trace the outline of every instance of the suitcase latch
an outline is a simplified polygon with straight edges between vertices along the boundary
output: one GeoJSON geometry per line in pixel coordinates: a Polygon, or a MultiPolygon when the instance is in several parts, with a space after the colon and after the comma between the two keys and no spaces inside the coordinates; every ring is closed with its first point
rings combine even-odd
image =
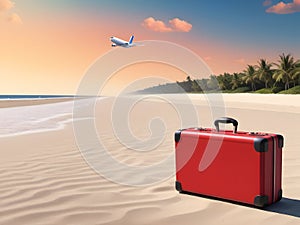
{"type": "Polygon", "coordinates": [[[247,134],[257,136],[264,136],[268,135],[268,133],[258,132],[250,132],[247,134]]]}

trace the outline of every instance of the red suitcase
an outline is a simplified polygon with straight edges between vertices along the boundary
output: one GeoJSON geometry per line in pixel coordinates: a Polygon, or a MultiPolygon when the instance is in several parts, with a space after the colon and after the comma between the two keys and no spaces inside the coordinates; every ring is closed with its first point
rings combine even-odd
{"type": "Polygon", "coordinates": [[[192,193],[210,197],[248,204],[259,207],[263,207],[278,201],[282,198],[281,180],[282,170],[282,158],[283,136],[275,134],[252,132],[243,132],[237,131],[238,122],[231,118],[224,117],[215,121],[216,129],[193,128],[178,130],[175,134],[176,162],[176,187],[177,191],[185,193],[192,193]],[[235,126],[233,131],[223,131],[219,129],[219,123],[231,123],[235,126]]]}

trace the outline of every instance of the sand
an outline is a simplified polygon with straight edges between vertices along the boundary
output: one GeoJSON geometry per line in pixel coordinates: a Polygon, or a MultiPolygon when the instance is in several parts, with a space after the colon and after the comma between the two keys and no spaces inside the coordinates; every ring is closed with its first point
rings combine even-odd
{"type": "Polygon", "coordinates": [[[59,98],[53,98],[43,99],[25,100],[17,100],[19,99],[11,100],[0,100],[0,108],[18,107],[23,106],[34,105],[49,104],[53,103],[69,101],[73,100],[73,98],[66,97],[63,97],[59,98]]]}
{"type": "MultiPolygon", "coordinates": [[[[73,101],[55,102],[33,105],[29,100],[20,102],[12,107],[5,107],[5,103],[1,101],[0,121],[0,224],[28,224],[32,225],[39,224],[86,224],[128,224],[132,225],[155,224],[168,225],[195,224],[270,224],[275,225],[290,224],[300,224],[300,153],[299,148],[300,96],[280,95],[227,94],[222,96],[226,115],[236,118],[239,122],[239,130],[252,131],[263,131],[282,134],[286,140],[283,155],[283,182],[284,198],[278,203],[263,210],[226,202],[179,194],[174,188],[174,165],[167,163],[160,167],[159,174],[147,171],[142,176],[108,162],[103,162],[107,179],[89,166],[92,162],[87,162],[84,158],[84,149],[78,147],[82,141],[75,138],[76,131],[90,119],[88,115],[83,119],[76,118],[72,124],[73,101]],[[120,184],[120,180],[131,182],[141,178],[139,184],[149,184],[146,186],[136,186],[120,184]],[[155,184],[150,184],[158,180],[162,174],[165,179],[155,184]]],[[[98,137],[113,159],[131,168],[138,168],[142,166],[157,165],[174,152],[173,134],[176,129],[194,122],[193,114],[187,113],[191,104],[179,95],[165,95],[158,97],[151,97],[138,102],[131,109],[125,108],[133,97],[120,98],[116,103],[114,98],[100,98],[95,109],[95,125],[98,137]],[[147,149],[139,150],[145,143],[154,146],[153,150],[147,149]],[[131,138],[126,139],[128,130],[122,128],[127,124],[130,128],[131,138]],[[190,117],[182,122],[179,117],[190,117]],[[112,126],[111,117],[116,122],[112,126]]],[[[216,107],[217,112],[212,113],[203,95],[190,95],[189,98],[196,110],[199,123],[192,126],[212,127],[213,116],[223,111],[216,107]]],[[[92,103],[87,100],[82,100],[76,105],[85,109],[92,103]]],[[[87,143],[94,143],[95,139],[88,140],[94,135],[87,133],[87,143]]],[[[98,162],[96,150],[94,160],[98,162]]]]}

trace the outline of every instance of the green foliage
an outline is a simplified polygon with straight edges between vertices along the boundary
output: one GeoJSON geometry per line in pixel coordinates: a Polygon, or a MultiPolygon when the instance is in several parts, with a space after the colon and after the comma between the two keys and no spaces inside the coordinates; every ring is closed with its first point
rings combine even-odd
{"type": "MultiPolygon", "coordinates": [[[[219,87],[220,84],[218,80],[218,77],[214,75],[211,75],[209,81],[208,79],[207,85],[208,89],[205,91],[215,90],[216,90],[216,91],[220,89],[220,85],[219,87]]],[[[222,87],[221,88],[222,90],[222,87]]]]}
{"type": "Polygon", "coordinates": [[[231,83],[231,88],[232,90],[236,90],[237,89],[243,85],[243,80],[242,82],[243,74],[241,73],[234,73],[231,79],[230,85],[231,83]]]}
{"type": "Polygon", "coordinates": [[[240,87],[236,89],[231,91],[231,93],[246,93],[251,91],[252,90],[248,87],[240,87]]]}
{"type": "Polygon", "coordinates": [[[287,90],[285,90],[278,93],[280,94],[300,94],[300,85],[296,86],[287,90]]]}
{"type": "Polygon", "coordinates": [[[203,92],[202,91],[202,90],[200,86],[195,79],[193,82],[192,80],[192,92],[197,93],[203,92]]]}
{"type": "Polygon", "coordinates": [[[278,63],[270,63],[265,59],[261,59],[258,61],[258,65],[248,65],[242,73],[225,73],[218,76],[212,74],[209,78],[193,80],[189,74],[184,81],[156,86],[139,91],[138,93],[201,93],[213,93],[221,91],[225,93],[242,93],[246,92],[265,93],[276,93],[299,94],[299,90],[300,80],[300,60],[295,61],[293,57],[289,54],[287,55],[283,54],[279,56],[278,63]]]}
{"type": "Polygon", "coordinates": [[[255,71],[255,75],[260,81],[264,82],[265,86],[265,88],[267,88],[273,83],[273,79],[272,78],[273,72],[271,68],[272,67],[272,63],[268,63],[266,59],[260,59],[259,63],[258,61],[258,66],[256,66],[257,70],[255,71]]]}
{"type": "Polygon", "coordinates": [[[298,78],[299,71],[298,70],[298,62],[299,61],[295,62],[293,57],[289,54],[288,55],[282,54],[281,56],[280,54],[280,59],[277,64],[275,64],[277,67],[274,72],[273,77],[275,80],[275,82],[281,82],[285,84],[285,90],[289,89],[290,87],[290,83],[293,82],[295,87],[296,83],[296,79],[298,78]]]}
{"type": "Polygon", "coordinates": [[[274,86],[272,89],[273,94],[274,93],[278,93],[282,91],[283,89],[284,91],[284,87],[278,87],[274,86]]]}
{"type": "Polygon", "coordinates": [[[200,80],[196,80],[197,84],[200,86],[201,90],[208,90],[209,89],[208,84],[209,79],[202,79],[200,80]]]}
{"type": "Polygon", "coordinates": [[[257,90],[256,89],[256,84],[258,80],[257,79],[255,67],[252,65],[248,65],[246,69],[244,70],[244,74],[243,78],[242,78],[245,83],[251,85],[252,92],[253,91],[257,90]]]}
{"type": "Polygon", "coordinates": [[[264,94],[273,94],[274,93],[272,89],[273,88],[265,88],[255,91],[255,93],[264,94]]]}
{"type": "Polygon", "coordinates": [[[231,90],[231,75],[228,73],[224,73],[223,75],[215,76],[215,81],[219,84],[215,84],[217,85],[223,90],[231,90]]]}

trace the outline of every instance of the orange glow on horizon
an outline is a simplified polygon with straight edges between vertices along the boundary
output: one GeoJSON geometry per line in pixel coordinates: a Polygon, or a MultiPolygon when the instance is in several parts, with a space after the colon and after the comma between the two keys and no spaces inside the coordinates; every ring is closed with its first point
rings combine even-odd
{"type": "Polygon", "coordinates": [[[146,62],[138,63],[125,67],[113,74],[109,80],[104,84],[104,88],[100,91],[99,95],[118,95],[120,92],[125,91],[130,92],[162,84],[168,83],[185,80],[188,75],[184,72],[177,68],[173,66],[162,63],[146,62]]]}
{"type": "MultiPolygon", "coordinates": [[[[229,49],[229,47],[214,43],[214,40],[203,40],[199,41],[197,37],[190,39],[183,39],[174,37],[171,33],[157,34],[146,29],[140,24],[129,23],[130,30],[126,27],[119,27],[120,21],[112,21],[109,25],[103,21],[74,21],[74,17],[69,16],[51,19],[31,18],[22,15],[23,24],[15,26],[9,23],[1,24],[2,28],[0,47],[0,77],[2,81],[0,85],[1,94],[75,94],[78,86],[82,78],[89,67],[97,58],[111,50],[111,44],[108,38],[113,35],[121,38],[127,40],[131,34],[135,35],[136,41],[151,40],[160,40],[173,41],[182,46],[190,49],[202,58],[216,75],[226,72],[241,72],[245,67],[247,63],[254,63],[258,60],[254,51],[247,51],[247,58],[244,58],[239,49],[229,49]],[[245,63],[241,63],[243,58],[245,63]]],[[[110,88],[114,88],[118,90],[135,79],[148,74],[151,75],[160,71],[164,71],[164,76],[173,80],[184,80],[187,75],[181,75],[173,70],[169,71],[161,66],[156,64],[142,69],[137,66],[137,71],[134,76],[131,70],[123,71],[127,76],[116,75],[109,83],[110,88]],[[174,78],[172,73],[177,74],[174,78]],[[143,75],[140,71],[146,72],[143,75]]]]}

